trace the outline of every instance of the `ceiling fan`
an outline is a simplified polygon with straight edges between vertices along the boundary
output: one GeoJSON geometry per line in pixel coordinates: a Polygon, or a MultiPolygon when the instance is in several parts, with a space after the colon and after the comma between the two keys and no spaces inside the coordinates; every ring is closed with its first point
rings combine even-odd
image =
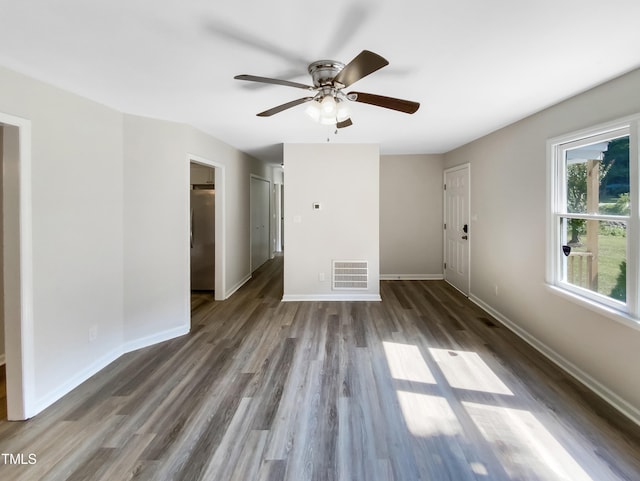
{"type": "Polygon", "coordinates": [[[338,128],[348,127],[352,124],[347,105],[349,101],[364,103],[410,114],[416,113],[420,105],[416,102],[395,98],[360,92],[353,92],[345,93],[343,89],[387,65],[388,61],[379,55],[365,49],[347,64],[332,60],[320,60],[312,63],[307,67],[313,81],[313,86],[286,80],[250,75],[236,75],[234,79],[280,85],[303,89],[317,93],[313,96],[309,96],[294,100],[259,113],[256,116],[267,117],[304,103],[308,103],[307,112],[314,120],[327,125],[334,125],[338,128]]]}

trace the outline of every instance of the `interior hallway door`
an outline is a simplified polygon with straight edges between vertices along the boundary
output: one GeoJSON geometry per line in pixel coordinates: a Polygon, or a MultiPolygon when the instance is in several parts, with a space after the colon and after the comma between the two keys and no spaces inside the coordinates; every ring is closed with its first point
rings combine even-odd
{"type": "Polygon", "coordinates": [[[470,245],[469,207],[470,203],[470,169],[468,164],[446,170],[444,176],[444,262],[444,276],[445,280],[467,296],[469,295],[470,277],[469,267],[470,245]]]}
{"type": "Polygon", "coordinates": [[[250,199],[251,223],[251,271],[254,271],[270,258],[270,182],[267,180],[252,176],[251,178],[250,199]]]}

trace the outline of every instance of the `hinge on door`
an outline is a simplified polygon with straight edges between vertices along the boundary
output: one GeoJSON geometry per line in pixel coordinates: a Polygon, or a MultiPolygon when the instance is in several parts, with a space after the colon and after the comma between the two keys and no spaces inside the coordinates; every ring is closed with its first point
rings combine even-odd
{"type": "Polygon", "coordinates": [[[447,227],[447,226],[445,222],[444,227],[445,231],[447,227]]]}
{"type": "Polygon", "coordinates": [[[446,271],[447,266],[446,261],[444,264],[444,268],[446,271]]]}
{"type": "Polygon", "coordinates": [[[446,192],[447,188],[447,186],[445,183],[444,185],[444,189],[446,192]]]}

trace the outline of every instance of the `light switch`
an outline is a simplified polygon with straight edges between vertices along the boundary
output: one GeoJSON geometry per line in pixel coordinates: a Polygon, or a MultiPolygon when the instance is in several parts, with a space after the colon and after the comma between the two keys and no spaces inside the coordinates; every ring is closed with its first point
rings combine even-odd
{"type": "Polygon", "coordinates": [[[321,210],[321,204],[318,202],[314,202],[312,205],[313,210],[321,210]]]}

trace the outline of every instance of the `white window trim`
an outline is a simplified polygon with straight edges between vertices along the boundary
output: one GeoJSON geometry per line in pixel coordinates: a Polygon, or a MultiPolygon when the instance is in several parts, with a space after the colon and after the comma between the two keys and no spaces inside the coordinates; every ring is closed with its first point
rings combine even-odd
{"type": "MultiPolygon", "coordinates": [[[[547,217],[546,240],[546,284],[553,293],[632,328],[640,330],[640,302],[638,292],[640,288],[640,231],[639,200],[640,181],[639,170],[640,114],[637,114],[549,139],[547,143],[547,203],[546,207],[547,217]],[[627,298],[626,305],[606,299],[601,300],[599,295],[592,293],[585,295],[584,290],[561,282],[561,272],[559,262],[560,233],[557,224],[565,209],[558,184],[564,180],[564,169],[561,152],[567,148],[570,143],[577,142],[589,137],[595,139],[605,137],[627,128],[630,139],[630,213],[628,217],[627,232],[628,245],[627,254],[627,298]]],[[[606,221],[607,215],[589,215],[571,214],[570,217],[589,218],[606,221]]]]}

